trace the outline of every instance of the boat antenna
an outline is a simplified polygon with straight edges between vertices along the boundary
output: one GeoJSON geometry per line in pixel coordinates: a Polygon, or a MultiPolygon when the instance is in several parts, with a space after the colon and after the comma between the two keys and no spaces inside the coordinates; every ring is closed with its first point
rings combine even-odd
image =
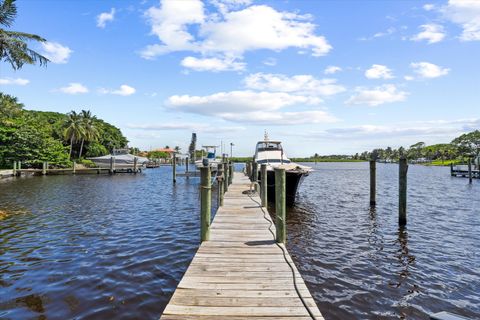
{"type": "Polygon", "coordinates": [[[267,130],[264,130],[264,141],[268,141],[269,140],[269,136],[268,135],[267,130]]]}

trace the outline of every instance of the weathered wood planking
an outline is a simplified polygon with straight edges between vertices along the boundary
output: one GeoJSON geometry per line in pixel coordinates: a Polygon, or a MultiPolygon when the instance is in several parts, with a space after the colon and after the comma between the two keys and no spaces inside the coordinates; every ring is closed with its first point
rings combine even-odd
{"type": "MultiPolygon", "coordinates": [[[[235,173],[233,181],[224,196],[224,205],[218,209],[210,230],[210,240],[202,243],[160,319],[165,320],[182,319],[211,320],[274,319],[307,320],[311,319],[295,289],[291,269],[285,261],[281,249],[274,243],[274,236],[270,233],[269,226],[275,234],[274,226],[268,214],[265,215],[268,221],[264,219],[264,213],[259,206],[261,202],[258,196],[253,197],[257,202],[253,201],[244,191],[249,190],[250,182],[243,174],[235,173]]],[[[288,253],[287,258],[295,269],[297,288],[317,320],[324,319],[288,253]]]]}

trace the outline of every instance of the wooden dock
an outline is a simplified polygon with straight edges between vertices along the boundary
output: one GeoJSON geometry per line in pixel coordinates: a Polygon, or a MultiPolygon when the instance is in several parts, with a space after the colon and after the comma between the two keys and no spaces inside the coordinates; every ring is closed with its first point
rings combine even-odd
{"type": "Polygon", "coordinates": [[[262,210],[260,198],[256,195],[250,196],[246,191],[250,189],[250,180],[241,173],[235,172],[233,182],[224,196],[224,204],[217,212],[210,228],[210,240],[202,243],[165,310],[161,320],[196,319],[230,320],[251,319],[289,319],[293,320],[308,319],[323,319],[321,314],[295,265],[283,244],[276,244],[274,235],[275,227],[266,209],[262,210]]]}

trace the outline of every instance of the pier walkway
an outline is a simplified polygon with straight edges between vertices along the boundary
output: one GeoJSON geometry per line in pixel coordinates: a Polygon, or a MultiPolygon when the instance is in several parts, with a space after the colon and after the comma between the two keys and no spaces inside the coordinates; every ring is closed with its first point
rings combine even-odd
{"type": "Polygon", "coordinates": [[[210,240],[202,243],[160,319],[164,320],[195,319],[229,320],[252,319],[289,319],[294,320],[323,319],[321,314],[294,263],[283,245],[277,246],[274,240],[275,226],[265,208],[262,210],[260,198],[256,195],[251,197],[248,193],[250,182],[243,174],[235,172],[233,182],[225,194],[224,205],[218,209],[210,229],[210,240]],[[297,291],[293,279],[292,267],[295,275],[297,291]],[[310,314],[304,304],[308,306],[310,314]],[[290,264],[285,261],[286,257],[290,264]],[[285,255],[281,248],[285,250],[285,255]]]}

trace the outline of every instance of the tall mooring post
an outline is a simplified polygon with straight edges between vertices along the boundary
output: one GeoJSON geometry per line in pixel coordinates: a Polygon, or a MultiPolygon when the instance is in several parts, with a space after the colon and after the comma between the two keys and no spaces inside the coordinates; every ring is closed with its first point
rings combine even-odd
{"type": "Polygon", "coordinates": [[[245,164],[245,172],[248,177],[250,177],[251,176],[250,163],[248,160],[245,164]]]}
{"type": "Polygon", "coordinates": [[[112,156],[110,159],[110,166],[109,173],[112,174],[115,172],[115,157],[112,156]]]}
{"type": "Polygon", "coordinates": [[[406,157],[402,157],[399,161],[399,225],[402,226],[406,225],[407,221],[407,211],[406,213],[407,205],[407,179],[408,165],[406,157]]]}
{"type": "Polygon", "coordinates": [[[200,231],[201,237],[201,242],[209,240],[210,236],[210,229],[211,207],[211,175],[210,166],[200,167],[201,179],[201,212],[200,216],[201,232],[200,231]]]}
{"type": "Polygon", "coordinates": [[[453,163],[450,163],[450,172],[451,176],[454,176],[453,167],[453,163]]]}
{"type": "Polygon", "coordinates": [[[17,162],[15,161],[13,161],[13,175],[16,176],[17,166],[17,162]]]}
{"type": "Polygon", "coordinates": [[[228,167],[229,173],[229,185],[232,184],[233,180],[233,177],[234,167],[233,163],[230,159],[229,164],[229,169],[228,167]]]}
{"type": "Polygon", "coordinates": [[[259,191],[257,190],[258,176],[258,164],[256,162],[252,162],[252,173],[251,180],[254,184],[254,187],[255,191],[259,191]]]}
{"type": "Polygon", "coordinates": [[[260,191],[262,207],[267,207],[267,186],[268,188],[267,181],[267,165],[265,164],[261,164],[261,193],[260,191]]]}
{"type": "Polygon", "coordinates": [[[374,160],[370,160],[370,204],[371,206],[375,206],[376,204],[376,161],[374,160]]]}
{"type": "Polygon", "coordinates": [[[275,197],[276,219],[276,241],[279,243],[286,243],[286,178],[285,169],[279,168],[275,168],[275,197]]]}
{"type": "Polygon", "coordinates": [[[224,200],[224,181],[223,183],[224,175],[224,164],[222,163],[221,162],[218,166],[217,176],[218,190],[218,206],[223,206],[224,200]]]}
{"type": "Polygon", "coordinates": [[[73,165],[72,172],[74,174],[76,174],[76,163],[77,162],[73,161],[73,165]]]}
{"type": "Polygon", "coordinates": [[[137,170],[138,159],[135,155],[134,160],[134,165],[133,170],[134,174],[136,174],[138,169],[137,170]]]}
{"type": "Polygon", "coordinates": [[[229,187],[228,181],[229,183],[229,177],[228,162],[224,161],[226,162],[223,162],[224,174],[223,183],[224,181],[224,192],[227,192],[228,190],[228,185],[229,187]]]}
{"type": "Polygon", "coordinates": [[[176,183],[176,153],[173,153],[172,166],[172,175],[173,183],[176,183]]]}
{"type": "Polygon", "coordinates": [[[472,184],[472,166],[473,156],[471,155],[469,155],[468,166],[468,172],[469,184],[472,184]]]}
{"type": "MultiPolygon", "coordinates": [[[[186,156],[185,163],[186,168],[185,166],[185,172],[188,173],[189,171],[189,158],[187,157],[186,156]]],[[[188,175],[187,176],[188,178],[188,175]]]]}
{"type": "Polygon", "coordinates": [[[22,170],[21,169],[22,162],[20,161],[18,161],[18,170],[22,170]]]}
{"type": "Polygon", "coordinates": [[[42,175],[46,175],[47,171],[47,162],[44,161],[42,164],[42,175]]]}

